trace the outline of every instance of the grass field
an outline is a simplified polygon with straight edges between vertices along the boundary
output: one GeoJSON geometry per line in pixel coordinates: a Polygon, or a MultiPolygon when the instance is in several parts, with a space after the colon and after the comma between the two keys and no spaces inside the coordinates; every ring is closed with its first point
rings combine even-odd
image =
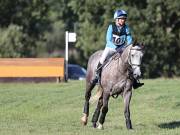
{"type": "Polygon", "coordinates": [[[52,83],[40,83],[36,84],[32,83],[9,83],[0,84],[0,135],[180,135],[180,79],[167,80],[165,79],[156,79],[154,80],[143,80],[145,86],[133,92],[131,104],[131,116],[133,127],[133,131],[128,131],[125,126],[123,111],[123,107],[122,98],[114,99],[110,99],[109,109],[104,126],[104,130],[93,129],[90,122],[95,105],[91,105],[89,121],[88,125],[84,127],[80,123],[80,118],[82,115],[82,110],[84,102],[84,93],[85,83],[82,81],[71,81],[68,83],[62,83],[58,84],[52,83]]]}

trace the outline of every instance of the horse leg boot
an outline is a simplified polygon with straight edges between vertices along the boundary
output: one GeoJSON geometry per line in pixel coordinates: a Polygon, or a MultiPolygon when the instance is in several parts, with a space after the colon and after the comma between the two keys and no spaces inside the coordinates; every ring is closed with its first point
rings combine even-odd
{"type": "Polygon", "coordinates": [[[88,120],[89,110],[89,102],[90,101],[86,100],[84,106],[83,117],[82,115],[81,121],[83,125],[86,125],[88,120]]]}
{"type": "Polygon", "coordinates": [[[95,77],[92,81],[92,84],[94,84],[98,83],[98,79],[99,80],[101,75],[102,67],[103,64],[102,64],[99,62],[96,69],[96,73],[95,77]]]}
{"type": "Polygon", "coordinates": [[[99,120],[99,124],[97,128],[99,129],[103,129],[103,123],[104,125],[106,115],[108,111],[108,103],[110,95],[108,93],[104,94],[103,92],[103,105],[101,111],[100,119],[99,120]]]}
{"type": "Polygon", "coordinates": [[[101,108],[103,104],[102,101],[102,95],[99,99],[97,106],[92,118],[92,123],[94,128],[98,127],[97,126],[97,124],[96,124],[98,120],[100,113],[101,108]]]}
{"type": "Polygon", "coordinates": [[[87,124],[89,113],[89,101],[91,96],[91,92],[95,85],[95,84],[88,83],[88,85],[86,86],[85,101],[84,107],[83,116],[81,119],[82,124],[85,125],[87,124]]]}
{"type": "Polygon", "coordinates": [[[133,84],[133,88],[136,89],[144,85],[144,83],[140,83],[140,81],[139,80],[134,78],[133,84]]]}

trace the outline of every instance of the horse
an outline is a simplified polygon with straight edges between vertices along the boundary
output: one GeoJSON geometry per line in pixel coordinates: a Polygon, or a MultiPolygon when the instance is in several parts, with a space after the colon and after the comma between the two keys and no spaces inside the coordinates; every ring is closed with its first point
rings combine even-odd
{"type": "MultiPolygon", "coordinates": [[[[141,76],[141,72],[140,68],[142,59],[144,52],[144,45],[136,42],[126,47],[122,53],[115,53],[106,63],[103,67],[101,74],[101,78],[99,82],[99,89],[102,90],[94,113],[92,119],[92,123],[94,128],[103,129],[103,123],[104,125],[106,115],[108,111],[108,102],[110,97],[114,95],[121,95],[123,98],[125,106],[124,109],[124,113],[126,124],[127,129],[132,129],[132,126],[130,116],[130,103],[132,94],[132,90],[133,80],[137,79],[141,76]],[[99,124],[97,124],[98,119],[99,120],[99,124]]],[[[89,113],[89,101],[91,97],[91,92],[93,88],[94,88],[96,84],[93,84],[92,81],[95,75],[96,68],[102,53],[102,51],[98,51],[93,54],[90,57],[88,62],[86,80],[86,85],[85,100],[83,112],[83,115],[81,119],[82,124],[85,125],[87,124],[89,113]]]]}

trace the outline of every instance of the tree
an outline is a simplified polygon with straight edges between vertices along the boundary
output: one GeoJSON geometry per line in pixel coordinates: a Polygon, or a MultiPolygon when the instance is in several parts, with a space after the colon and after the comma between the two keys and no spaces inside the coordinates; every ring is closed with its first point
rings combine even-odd
{"type": "Polygon", "coordinates": [[[0,57],[20,57],[22,56],[23,44],[24,46],[23,42],[24,38],[25,40],[26,35],[24,35],[22,31],[22,27],[15,25],[8,25],[10,26],[6,29],[1,29],[0,36],[0,57]]]}
{"type": "Polygon", "coordinates": [[[81,54],[84,58],[84,66],[86,62],[87,64],[88,57],[94,52],[99,49],[103,49],[105,42],[105,33],[108,23],[112,21],[112,17],[115,9],[125,9],[128,13],[128,22],[132,30],[132,34],[134,38],[138,38],[138,41],[143,42],[146,46],[146,52],[144,58],[143,69],[145,73],[144,76],[147,77],[155,77],[164,76],[171,77],[175,75],[180,75],[180,71],[178,70],[180,66],[179,62],[180,60],[179,54],[180,44],[179,40],[180,14],[180,4],[177,0],[173,1],[169,0],[144,0],[143,2],[139,0],[130,0],[128,1],[124,0],[120,1],[116,0],[107,1],[81,0],[79,1],[70,1],[69,6],[73,8],[74,13],[78,15],[78,22],[79,26],[77,48],[80,50],[81,54]],[[175,57],[174,53],[178,53],[175,57]]]}
{"type": "MultiPolygon", "coordinates": [[[[48,7],[47,3],[43,0],[25,0],[27,1],[21,0],[14,1],[6,0],[8,1],[3,0],[1,1],[0,2],[0,8],[1,6],[0,17],[1,21],[0,24],[3,29],[8,31],[8,30],[12,24],[19,26],[21,29],[23,34],[21,35],[26,35],[26,39],[23,39],[26,41],[20,42],[24,45],[23,46],[21,53],[22,53],[21,56],[26,57],[33,57],[37,55],[37,48],[43,44],[44,40],[43,33],[45,29],[46,31],[46,27],[48,27],[48,23],[49,23],[46,16],[47,14],[48,7]]],[[[6,53],[10,53],[8,52],[3,52],[6,53]]],[[[8,41],[8,36],[7,39],[8,41]]]]}
{"type": "Polygon", "coordinates": [[[110,0],[54,0],[47,0],[49,1],[41,0],[18,0],[14,1],[6,0],[0,0],[0,25],[1,29],[0,33],[1,37],[0,36],[1,57],[24,57],[63,56],[60,54],[53,54],[53,52],[57,52],[64,48],[64,44],[65,31],[75,31],[77,34],[76,53],[70,56],[70,61],[85,66],[91,54],[100,49],[104,49],[106,32],[109,23],[113,21],[113,14],[116,9],[125,9],[128,13],[128,20],[127,22],[131,29],[133,37],[138,39],[139,42],[144,42],[146,48],[146,52],[143,61],[144,77],[158,77],[162,76],[171,77],[180,75],[180,31],[179,33],[180,25],[180,4],[179,0],[110,0]]]}
{"type": "Polygon", "coordinates": [[[86,66],[87,62],[88,59],[91,54],[97,50],[102,49],[104,48],[105,42],[105,32],[107,28],[109,22],[111,22],[112,14],[112,13],[116,6],[118,7],[119,5],[119,3],[114,1],[115,0],[110,1],[106,0],[102,1],[102,0],[81,0],[77,1],[70,1],[68,5],[72,8],[73,12],[78,16],[77,25],[78,23],[78,28],[77,32],[78,36],[78,41],[76,45],[79,51],[81,52],[79,58],[84,62],[80,64],[84,64],[82,65],[86,66]]]}

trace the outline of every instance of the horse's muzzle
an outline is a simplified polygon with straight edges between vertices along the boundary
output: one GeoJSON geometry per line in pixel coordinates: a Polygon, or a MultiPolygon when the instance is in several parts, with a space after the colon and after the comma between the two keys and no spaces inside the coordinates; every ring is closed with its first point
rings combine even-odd
{"type": "Polygon", "coordinates": [[[133,76],[135,79],[139,79],[141,76],[141,71],[139,66],[135,66],[134,68],[133,66],[133,76]]]}

